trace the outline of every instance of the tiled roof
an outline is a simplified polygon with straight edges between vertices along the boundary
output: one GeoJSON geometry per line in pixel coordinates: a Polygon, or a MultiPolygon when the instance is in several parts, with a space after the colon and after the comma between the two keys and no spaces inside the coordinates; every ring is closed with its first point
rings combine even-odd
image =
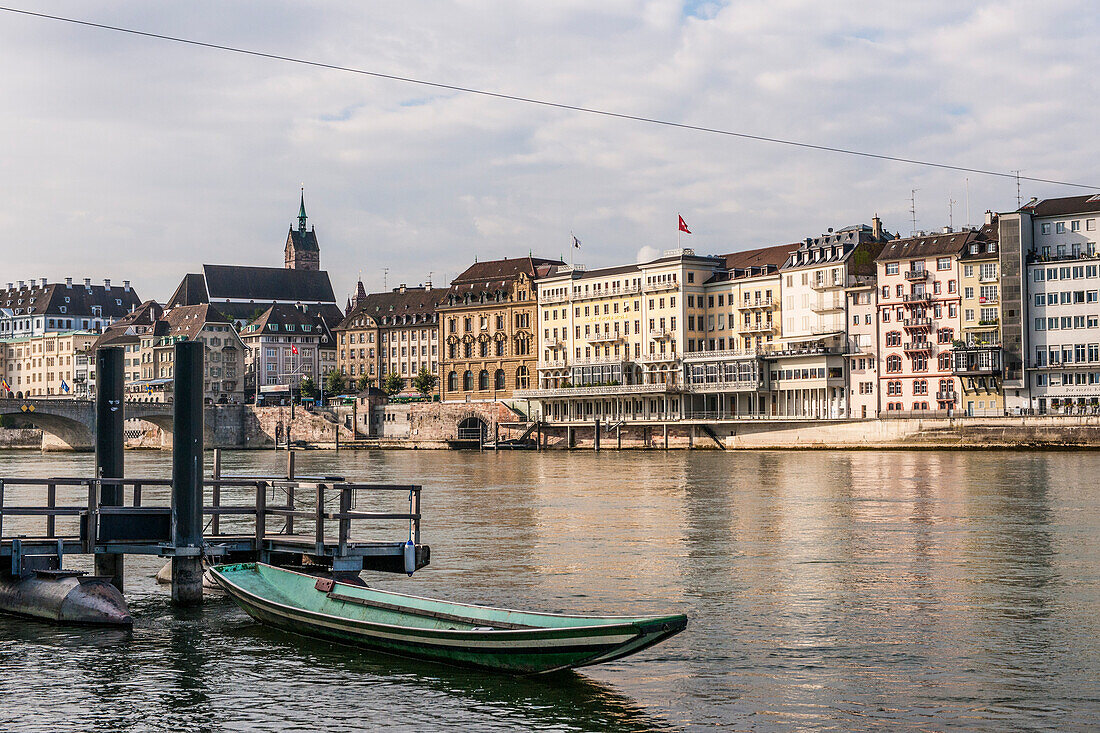
{"type": "Polygon", "coordinates": [[[44,286],[31,284],[23,288],[16,287],[0,290],[0,307],[26,314],[30,313],[82,317],[92,317],[92,306],[99,306],[103,317],[113,319],[122,318],[141,302],[133,288],[113,286],[108,289],[103,285],[96,285],[48,283],[44,286]]]}
{"type": "Polygon", "coordinates": [[[797,245],[785,244],[725,254],[720,256],[725,260],[725,268],[729,270],[745,269],[753,267],[781,266],[793,250],[797,249],[797,245]]]}
{"type": "Polygon", "coordinates": [[[278,268],[229,265],[203,265],[207,294],[211,302],[226,299],[266,302],[311,302],[336,303],[328,272],[278,268]]]}
{"type": "Polygon", "coordinates": [[[167,324],[167,333],[162,335],[175,336],[183,336],[190,340],[197,339],[206,323],[230,324],[229,319],[216,308],[208,304],[190,306],[179,306],[166,310],[160,322],[167,324]]]}
{"type": "Polygon", "coordinates": [[[378,321],[387,316],[431,316],[449,290],[438,288],[407,288],[403,290],[399,288],[387,292],[373,293],[357,298],[356,305],[348,316],[336,328],[347,328],[355,317],[361,314],[366,314],[378,321]]]}
{"type": "Polygon", "coordinates": [[[204,276],[200,273],[190,273],[185,275],[182,281],[168,301],[166,307],[196,305],[209,302],[204,276]]]}
{"type": "Polygon", "coordinates": [[[973,231],[967,231],[924,235],[892,240],[885,245],[876,259],[878,262],[895,259],[928,257],[942,255],[959,254],[964,251],[969,241],[976,238],[977,233],[973,231]]]}
{"type": "Polygon", "coordinates": [[[163,308],[152,299],[143,303],[134,310],[108,327],[93,346],[93,350],[103,346],[135,343],[140,340],[139,331],[151,331],[163,312],[163,308]]]}
{"type": "Polygon", "coordinates": [[[1100,212],[1100,194],[1085,194],[1085,195],[1047,199],[1024,205],[1019,211],[1030,213],[1037,217],[1044,217],[1085,213],[1100,212]]]}
{"type": "Polygon", "coordinates": [[[312,230],[303,232],[296,230],[291,227],[288,239],[288,244],[292,245],[297,251],[304,251],[319,252],[319,248],[315,231],[312,230]]]}
{"type": "Polygon", "coordinates": [[[242,335],[253,335],[259,333],[279,333],[287,331],[286,326],[290,325],[294,326],[293,331],[300,332],[303,325],[311,327],[315,325],[315,319],[295,306],[286,304],[272,304],[266,311],[242,331],[242,335]],[[271,324],[277,327],[274,329],[270,329],[271,324]]]}

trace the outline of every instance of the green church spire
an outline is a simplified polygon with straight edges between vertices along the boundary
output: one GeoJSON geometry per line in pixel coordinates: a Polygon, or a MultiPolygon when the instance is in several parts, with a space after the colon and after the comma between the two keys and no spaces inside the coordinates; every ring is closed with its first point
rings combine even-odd
{"type": "Polygon", "coordinates": [[[301,197],[300,210],[298,215],[299,229],[300,232],[305,232],[306,228],[306,221],[307,217],[304,202],[304,184],[301,191],[301,197]]]}

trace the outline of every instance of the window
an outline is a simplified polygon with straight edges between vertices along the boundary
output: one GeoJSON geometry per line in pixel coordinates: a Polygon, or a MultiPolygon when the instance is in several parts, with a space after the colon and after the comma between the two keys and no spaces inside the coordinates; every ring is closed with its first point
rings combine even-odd
{"type": "Polygon", "coordinates": [[[1081,224],[1080,220],[1075,220],[1071,222],[1071,231],[1076,232],[1080,231],[1080,224],[1081,224]]]}
{"type": "Polygon", "coordinates": [[[1066,229],[1065,222],[1056,222],[1056,233],[1061,234],[1065,233],[1066,229]]]}
{"type": "Polygon", "coordinates": [[[901,372],[901,365],[902,361],[900,356],[896,355],[890,355],[886,361],[886,371],[889,373],[896,373],[901,372]]]}
{"type": "Polygon", "coordinates": [[[900,263],[896,262],[888,262],[885,267],[886,275],[899,275],[900,263]]]}
{"type": "Polygon", "coordinates": [[[463,390],[468,392],[473,390],[473,376],[472,371],[466,370],[463,375],[463,390]]]}
{"type": "Polygon", "coordinates": [[[478,389],[484,391],[489,389],[489,375],[487,370],[480,370],[478,378],[478,389]]]}
{"type": "Polygon", "coordinates": [[[1050,235],[1051,227],[1050,223],[1041,223],[1041,233],[1044,235],[1050,235]]]}
{"type": "Polygon", "coordinates": [[[937,260],[937,270],[941,270],[941,271],[950,269],[950,257],[938,257],[937,260]]]}
{"type": "Polygon", "coordinates": [[[494,375],[494,389],[499,391],[505,389],[505,372],[501,369],[497,369],[494,375]]]}

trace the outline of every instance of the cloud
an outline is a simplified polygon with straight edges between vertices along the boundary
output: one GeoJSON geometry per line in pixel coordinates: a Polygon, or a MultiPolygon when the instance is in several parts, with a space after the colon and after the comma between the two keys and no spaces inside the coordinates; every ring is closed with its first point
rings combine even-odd
{"type": "MultiPolygon", "coordinates": [[[[918,189],[918,227],[932,229],[947,223],[948,200],[969,196],[972,222],[985,210],[1015,207],[1015,182],[917,167],[654,126],[203,49],[0,13],[0,92],[8,103],[1,118],[0,225],[8,235],[3,281],[43,276],[130,279],[143,297],[167,298],[182,275],[209,261],[278,265],[302,180],[326,266],[342,299],[362,269],[368,288],[381,289],[383,267],[391,282],[443,281],[479,258],[565,252],[572,230],[581,238],[589,267],[618,263],[675,246],[677,211],[693,225],[691,245],[702,254],[789,242],[881,214],[888,229],[908,231],[910,190],[918,189]]],[[[158,5],[122,0],[99,7],[70,0],[49,4],[50,12],[393,74],[788,139],[1089,183],[1100,168],[1100,152],[1090,144],[1098,104],[1091,94],[1098,17],[1086,1],[1017,2],[812,2],[808,0],[515,2],[488,9],[481,3],[329,3],[317,8],[287,1],[158,5]]],[[[1073,190],[1025,183],[1024,197],[1068,194],[1073,190]]]]}

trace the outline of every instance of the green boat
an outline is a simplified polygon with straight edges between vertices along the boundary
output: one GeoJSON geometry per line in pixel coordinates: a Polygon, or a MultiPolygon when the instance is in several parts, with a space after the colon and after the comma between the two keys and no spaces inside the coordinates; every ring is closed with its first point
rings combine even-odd
{"type": "Polygon", "coordinates": [[[540,674],[606,662],[634,654],[684,630],[688,619],[683,614],[649,617],[596,616],[592,617],[518,611],[442,601],[384,591],[286,570],[259,562],[215,566],[210,572],[226,593],[254,619],[290,632],[364,647],[378,652],[522,674],[540,674]]]}

